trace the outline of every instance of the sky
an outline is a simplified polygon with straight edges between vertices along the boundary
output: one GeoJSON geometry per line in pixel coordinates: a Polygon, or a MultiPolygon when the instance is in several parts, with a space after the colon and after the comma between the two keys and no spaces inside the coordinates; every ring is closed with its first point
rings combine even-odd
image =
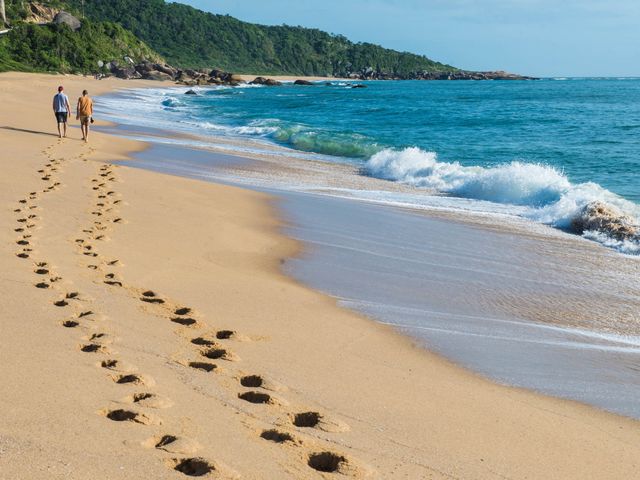
{"type": "Polygon", "coordinates": [[[287,24],[316,28],[345,36],[354,41],[367,41],[391,48],[425,55],[434,60],[470,70],[501,70],[528,75],[552,77],[565,76],[640,76],[640,0],[324,0],[309,2],[302,0],[179,0],[185,3],[210,12],[230,15],[249,22],[273,25],[287,24]]]}

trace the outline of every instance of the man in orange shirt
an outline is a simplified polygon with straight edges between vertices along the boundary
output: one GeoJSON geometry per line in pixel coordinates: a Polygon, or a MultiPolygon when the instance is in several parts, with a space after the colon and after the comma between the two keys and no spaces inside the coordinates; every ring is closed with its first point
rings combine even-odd
{"type": "Polygon", "coordinates": [[[80,121],[84,141],[88,142],[89,129],[89,125],[93,122],[92,118],[93,112],[93,103],[92,99],[88,95],[88,91],[84,89],[82,97],[78,98],[77,109],[77,117],[80,121]]]}

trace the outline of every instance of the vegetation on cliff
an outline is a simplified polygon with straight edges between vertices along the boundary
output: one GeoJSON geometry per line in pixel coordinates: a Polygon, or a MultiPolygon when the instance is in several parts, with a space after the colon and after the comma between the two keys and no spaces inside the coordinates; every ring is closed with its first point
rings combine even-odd
{"type": "Polygon", "coordinates": [[[129,31],[117,23],[106,21],[76,20],[78,24],[75,30],[65,23],[52,23],[53,16],[60,8],[69,7],[68,2],[60,1],[40,2],[33,9],[31,3],[18,0],[6,0],[7,15],[11,28],[8,32],[0,36],[0,71],[16,70],[21,71],[46,71],[68,73],[89,73],[99,71],[98,60],[106,63],[114,59],[123,60],[126,55],[134,61],[148,60],[154,62],[164,61],[161,57],[129,31]]]}
{"type": "Polygon", "coordinates": [[[353,43],[343,36],[330,34],[316,29],[287,26],[262,26],[241,21],[229,16],[207,13],[186,5],[157,0],[42,0],[35,2],[20,0],[6,0],[7,15],[12,31],[0,36],[0,69],[95,73],[99,59],[106,63],[114,60],[121,64],[126,55],[137,61],[159,62],[161,56],[177,68],[214,68],[240,73],[334,76],[358,75],[364,78],[416,78],[436,72],[456,72],[456,68],[433,61],[424,56],[392,50],[368,43],[353,43]],[[63,9],[82,19],[82,26],[77,31],[64,25],[50,25],[51,13],[63,9]]]}
{"type": "Polygon", "coordinates": [[[93,22],[84,20],[78,31],[74,31],[66,25],[44,25],[26,24],[18,25],[0,39],[0,71],[14,70],[25,71],[45,71],[69,73],[83,73],[99,71],[98,61],[108,62],[114,59],[122,59],[128,55],[135,61],[146,59],[153,61],[161,61],[160,57],[132,34],[117,24],[109,22],[93,22]]]}
{"type": "MultiPolygon", "coordinates": [[[[329,34],[320,30],[287,26],[262,26],[240,21],[232,17],[206,13],[184,4],[167,3],[163,0],[84,0],[85,16],[96,21],[115,21],[132,32],[175,66],[185,68],[218,68],[239,73],[310,75],[331,75],[344,76],[353,72],[360,73],[369,69],[406,77],[415,72],[456,71],[454,67],[435,62],[426,57],[387,49],[368,43],[354,43],[342,36],[329,34]]],[[[67,4],[76,12],[81,12],[82,0],[67,0],[67,4]]]]}

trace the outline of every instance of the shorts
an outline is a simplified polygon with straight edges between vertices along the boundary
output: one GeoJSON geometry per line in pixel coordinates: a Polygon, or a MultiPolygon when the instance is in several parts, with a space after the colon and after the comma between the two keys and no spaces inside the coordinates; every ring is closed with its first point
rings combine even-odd
{"type": "Polygon", "coordinates": [[[58,123],[67,123],[68,112],[56,112],[55,115],[58,123]]]}
{"type": "Polygon", "coordinates": [[[81,125],[89,125],[91,121],[91,116],[80,116],[79,118],[81,125]]]}

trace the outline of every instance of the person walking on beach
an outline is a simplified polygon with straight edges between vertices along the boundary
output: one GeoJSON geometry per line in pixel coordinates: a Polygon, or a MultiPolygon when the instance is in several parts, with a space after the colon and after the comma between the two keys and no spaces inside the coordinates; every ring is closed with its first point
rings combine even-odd
{"type": "Polygon", "coordinates": [[[77,109],[77,119],[80,120],[81,128],[84,142],[88,142],[89,128],[91,122],[92,124],[93,107],[93,103],[92,99],[88,95],[88,91],[84,90],[82,93],[82,97],[78,98],[77,109]]]}
{"type": "Polygon", "coordinates": [[[64,89],[62,85],[58,87],[58,92],[53,99],[53,110],[56,117],[59,136],[59,138],[66,137],[68,117],[71,111],[67,95],[63,93],[64,89]]]}

